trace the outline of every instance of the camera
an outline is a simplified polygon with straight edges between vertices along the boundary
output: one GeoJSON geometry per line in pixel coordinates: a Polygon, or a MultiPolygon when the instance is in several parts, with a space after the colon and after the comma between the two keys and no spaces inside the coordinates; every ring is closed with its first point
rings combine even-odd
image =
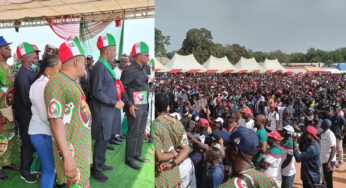
{"type": "Polygon", "coordinates": [[[294,137],[300,138],[302,135],[302,133],[297,133],[293,132],[295,133],[291,132],[287,132],[288,135],[294,137]]]}

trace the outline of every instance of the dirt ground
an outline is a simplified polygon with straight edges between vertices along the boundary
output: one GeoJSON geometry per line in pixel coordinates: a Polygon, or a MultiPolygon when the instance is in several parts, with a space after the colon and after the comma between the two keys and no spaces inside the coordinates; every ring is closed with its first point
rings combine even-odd
{"type": "MultiPolygon", "coordinates": [[[[346,151],[346,147],[344,147],[344,166],[341,168],[337,168],[335,167],[333,174],[333,182],[334,188],[346,188],[346,151]]],[[[301,188],[303,187],[302,182],[300,178],[300,174],[301,164],[296,162],[296,174],[293,188],[301,188]]]]}

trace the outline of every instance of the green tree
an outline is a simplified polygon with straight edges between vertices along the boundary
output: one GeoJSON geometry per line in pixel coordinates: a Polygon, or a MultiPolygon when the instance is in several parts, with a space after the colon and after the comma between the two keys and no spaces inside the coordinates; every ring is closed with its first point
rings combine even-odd
{"type": "Polygon", "coordinates": [[[210,54],[214,54],[214,50],[213,48],[214,46],[213,39],[212,35],[210,31],[204,28],[199,29],[193,28],[195,29],[191,29],[187,32],[186,37],[183,42],[182,47],[178,52],[182,54],[183,55],[187,55],[193,53],[195,58],[199,63],[203,63],[209,58],[210,54]]]}
{"type": "Polygon", "coordinates": [[[277,58],[279,62],[288,62],[289,58],[289,55],[279,50],[274,51],[270,52],[268,58],[271,59],[275,59],[277,58]]]}
{"type": "Polygon", "coordinates": [[[264,52],[260,51],[253,51],[249,49],[247,55],[246,59],[247,58],[251,58],[253,57],[255,58],[257,62],[264,62],[267,57],[268,59],[268,54],[264,52]]]}
{"type": "Polygon", "coordinates": [[[155,56],[165,56],[167,52],[165,46],[166,45],[170,45],[170,36],[164,36],[162,33],[162,31],[156,28],[155,29],[155,56]]]}
{"type": "Polygon", "coordinates": [[[290,62],[300,62],[298,63],[303,62],[307,62],[306,57],[306,55],[305,54],[300,52],[298,52],[290,54],[289,61],[290,62]]]}

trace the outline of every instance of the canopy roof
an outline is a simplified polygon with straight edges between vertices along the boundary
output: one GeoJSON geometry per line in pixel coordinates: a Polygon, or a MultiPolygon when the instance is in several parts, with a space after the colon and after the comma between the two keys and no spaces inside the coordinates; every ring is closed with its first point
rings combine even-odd
{"type": "Polygon", "coordinates": [[[285,72],[287,71],[285,67],[284,67],[279,63],[278,59],[272,60],[265,59],[265,60],[262,66],[264,70],[263,71],[267,72],[265,73],[272,72],[285,72]]]}
{"type": "Polygon", "coordinates": [[[218,72],[219,73],[229,73],[235,71],[236,69],[228,60],[226,56],[221,58],[217,58],[213,56],[210,56],[210,57],[203,65],[204,68],[206,68],[208,73],[218,72]]]}
{"type": "Polygon", "coordinates": [[[257,73],[263,70],[263,68],[259,65],[255,59],[255,58],[246,59],[246,58],[241,57],[241,59],[236,63],[235,67],[239,73],[252,72],[257,73]]]}
{"type": "Polygon", "coordinates": [[[306,69],[303,67],[286,67],[287,71],[286,74],[290,74],[294,73],[298,74],[302,74],[306,72],[306,69]]]}
{"type": "Polygon", "coordinates": [[[171,60],[165,65],[169,70],[170,73],[183,72],[191,72],[189,73],[198,72],[204,72],[206,71],[204,67],[198,63],[196,59],[194,58],[193,54],[187,55],[186,56],[175,53],[175,54],[171,60]]]}
{"type": "Polygon", "coordinates": [[[346,71],[346,63],[339,63],[336,67],[337,69],[342,71],[346,71]]]}
{"type": "Polygon", "coordinates": [[[168,69],[163,65],[155,58],[154,57],[154,62],[155,72],[166,72],[170,69],[168,69]]]}
{"type": "Polygon", "coordinates": [[[18,22],[21,21],[20,27],[54,24],[60,24],[75,23],[83,21],[86,22],[100,21],[122,19],[130,19],[148,17],[154,17],[154,0],[79,0],[0,0],[0,28],[5,28],[18,27],[18,22]],[[49,24],[45,19],[58,19],[60,20],[49,24]],[[79,19],[83,16],[83,20],[79,19]]]}

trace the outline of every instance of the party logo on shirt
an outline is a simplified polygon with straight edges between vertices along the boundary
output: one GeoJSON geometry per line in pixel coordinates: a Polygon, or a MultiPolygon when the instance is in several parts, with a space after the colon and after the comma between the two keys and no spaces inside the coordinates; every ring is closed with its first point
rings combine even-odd
{"type": "Polygon", "coordinates": [[[147,91],[140,91],[138,92],[133,92],[133,97],[135,105],[140,105],[149,103],[147,101],[147,91]]]}
{"type": "Polygon", "coordinates": [[[85,99],[85,96],[82,94],[80,109],[79,114],[81,121],[86,128],[91,129],[91,114],[90,109],[85,99]]]}
{"type": "Polygon", "coordinates": [[[64,106],[63,121],[64,124],[70,124],[72,117],[72,113],[75,106],[74,105],[71,101],[70,103],[69,103],[64,106]]]}
{"type": "Polygon", "coordinates": [[[0,135],[0,156],[1,156],[7,151],[8,145],[8,141],[6,137],[2,135],[0,135]]]}
{"type": "Polygon", "coordinates": [[[58,118],[60,117],[62,112],[62,108],[61,104],[58,100],[54,99],[52,99],[49,104],[48,110],[48,114],[50,118],[58,118]]]}

